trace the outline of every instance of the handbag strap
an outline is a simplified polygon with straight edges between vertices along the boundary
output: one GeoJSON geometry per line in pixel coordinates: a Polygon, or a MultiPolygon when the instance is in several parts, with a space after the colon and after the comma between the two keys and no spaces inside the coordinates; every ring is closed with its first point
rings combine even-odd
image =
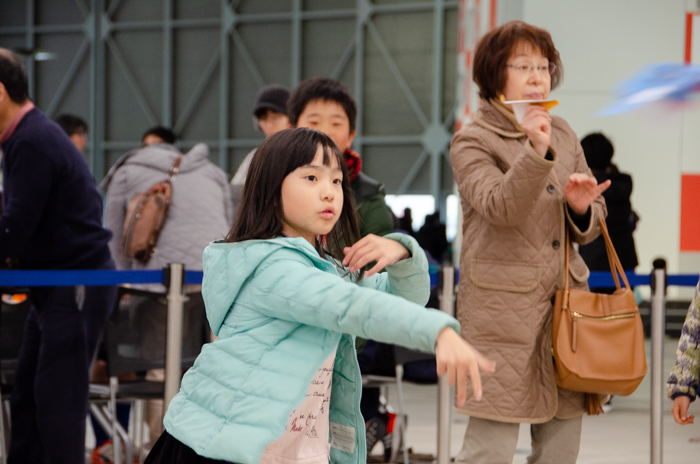
{"type": "MultiPolygon", "coordinates": [[[[604,219],[600,218],[599,223],[602,236],[603,235],[606,247],[606,251],[613,279],[617,289],[621,289],[621,284],[618,275],[622,277],[622,282],[626,288],[631,288],[626,275],[613,245],[604,219]]],[[[569,258],[570,236],[569,228],[565,227],[565,276],[564,295],[568,301],[569,283],[569,258]]],[[[566,303],[564,307],[569,307],[566,303]]]]}
{"type": "Polygon", "coordinates": [[[169,169],[169,179],[172,181],[179,172],[180,163],[181,163],[183,156],[181,153],[180,155],[178,155],[169,169]]]}

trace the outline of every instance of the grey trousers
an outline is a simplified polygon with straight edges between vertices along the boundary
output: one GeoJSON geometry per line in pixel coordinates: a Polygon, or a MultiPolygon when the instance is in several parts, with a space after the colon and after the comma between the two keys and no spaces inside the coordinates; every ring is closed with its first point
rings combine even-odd
{"type": "MultiPolygon", "coordinates": [[[[455,459],[455,464],[512,464],[516,449],[520,424],[502,422],[470,417],[462,449],[455,459]]],[[[532,450],[531,454],[527,459],[527,464],[575,464],[579,453],[582,420],[580,416],[572,419],[562,420],[554,418],[546,423],[531,425],[531,442],[532,450]]]]}

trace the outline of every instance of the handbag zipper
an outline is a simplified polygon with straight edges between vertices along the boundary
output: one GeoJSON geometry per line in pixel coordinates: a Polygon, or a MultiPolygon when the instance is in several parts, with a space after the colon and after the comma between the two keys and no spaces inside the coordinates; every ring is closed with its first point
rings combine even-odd
{"type": "Polygon", "coordinates": [[[601,317],[590,316],[578,313],[572,311],[572,316],[578,318],[591,319],[603,321],[619,319],[630,318],[634,317],[636,313],[629,313],[618,315],[605,316],[601,317]]]}

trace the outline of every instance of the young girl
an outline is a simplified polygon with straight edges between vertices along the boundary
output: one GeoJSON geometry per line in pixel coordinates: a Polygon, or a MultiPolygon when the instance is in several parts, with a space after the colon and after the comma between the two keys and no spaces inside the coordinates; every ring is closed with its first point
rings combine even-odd
{"type": "Polygon", "coordinates": [[[359,411],[361,380],[353,339],[358,336],[436,353],[438,373],[457,383],[458,404],[466,400],[466,376],[470,376],[476,397],[482,396],[479,370],[492,372],[495,366],[459,337],[459,323],[442,312],[423,308],[429,296],[428,266],[424,253],[412,237],[394,233],[382,238],[370,235],[357,242],[358,222],[343,157],[329,137],[315,130],[299,128],[282,131],[266,140],[252,159],[237,220],[225,241],[212,243],[204,252],[203,294],[210,326],[219,339],[205,346],[192,368],[184,376],[180,392],[170,404],[164,420],[165,430],[148,457],[146,463],[211,463],[215,462],[325,464],[329,462],[355,464],[366,463],[364,423],[359,411]],[[362,269],[370,262],[377,262],[366,274],[362,269]],[[341,249],[341,242],[352,246],[341,249]]]}

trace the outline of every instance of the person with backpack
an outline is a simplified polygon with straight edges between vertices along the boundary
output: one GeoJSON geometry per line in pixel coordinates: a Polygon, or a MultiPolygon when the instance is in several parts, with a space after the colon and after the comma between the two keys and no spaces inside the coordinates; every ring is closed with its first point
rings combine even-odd
{"type": "MultiPolygon", "coordinates": [[[[227,174],[209,160],[209,148],[204,144],[197,144],[184,156],[174,144],[176,137],[168,128],[150,128],[142,138],[144,146],[126,154],[115,164],[101,184],[106,190],[106,227],[113,231],[113,237],[109,245],[118,269],[161,269],[169,263],[183,263],[186,270],[202,270],[202,251],[213,240],[224,237],[231,226],[233,218],[233,207],[227,174]],[[129,217],[132,198],[169,179],[172,194],[163,225],[151,254],[139,257],[125,255],[125,222],[129,217]],[[172,170],[178,159],[180,166],[172,170]]],[[[162,431],[162,400],[157,403],[149,402],[147,408],[147,418],[153,443],[162,431]]],[[[202,319],[204,315],[199,287],[186,286],[189,299],[199,301],[202,319]]],[[[164,380],[163,369],[149,371],[146,379],[151,380],[164,380]]],[[[167,289],[160,284],[150,284],[142,288],[152,292],[165,293],[167,289]]],[[[153,330],[164,330],[164,327],[154,327],[153,330]]],[[[133,300],[135,307],[140,303],[133,300]]]]}

